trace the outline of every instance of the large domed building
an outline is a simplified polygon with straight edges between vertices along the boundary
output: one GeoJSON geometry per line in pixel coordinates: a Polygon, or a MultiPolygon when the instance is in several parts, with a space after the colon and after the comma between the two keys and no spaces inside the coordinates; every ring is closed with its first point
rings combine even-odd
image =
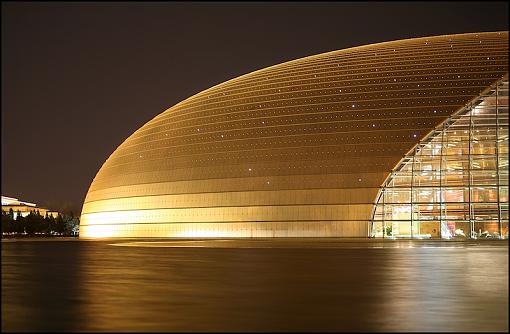
{"type": "Polygon", "coordinates": [[[96,175],[87,194],[81,216],[80,237],[319,237],[508,238],[508,32],[484,32],[409,39],[362,46],[315,55],[262,69],[222,83],[188,98],[153,118],[127,138],[110,156],[96,175]]]}

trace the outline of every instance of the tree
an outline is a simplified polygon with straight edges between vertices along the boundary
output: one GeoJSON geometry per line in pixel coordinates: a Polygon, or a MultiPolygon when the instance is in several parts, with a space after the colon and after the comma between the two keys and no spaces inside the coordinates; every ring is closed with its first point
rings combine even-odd
{"type": "Polygon", "coordinates": [[[55,225],[54,231],[61,235],[62,235],[65,229],[65,222],[62,215],[59,213],[55,221],[55,225]]]}
{"type": "Polygon", "coordinates": [[[387,226],[386,229],[386,235],[388,236],[392,236],[392,226],[390,225],[391,226],[387,226]]]}
{"type": "Polygon", "coordinates": [[[41,215],[39,210],[35,210],[32,219],[34,231],[36,233],[45,233],[45,224],[44,217],[41,215]]]}
{"type": "Polygon", "coordinates": [[[25,220],[23,216],[22,215],[20,210],[18,210],[17,213],[14,225],[14,232],[21,234],[25,232],[25,220]]]}
{"type": "Polygon", "coordinates": [[[55,230],[55,226],[56,226],[55,222],[55,218],[51,215],[49,215],[48,218],[47,222],[48,224],[48,234],[52,235],[55,230]]]}
{"type": "Polygon", "coordinates": [[[67,236],[76,236],[79,232],[79,218],[77,217],[73,217],[75,218],[70,218],[66,220],[65,225],[65,233],[63,233],[67,236]]]}
{"type": "Polygon", "coordinates": [[[6,211],[2,210],[1,222],[1,226],[2,234],[9,234],[13,232],[14,232],[14,226],[12,217],[13,215],[12,208],[8,211],[10,212],[4,212],[6,211]]]}
{"type": "Polygon", "coordinates": [[[35,210],[31,210],[29,214],[25,217],[24,222],[25,232],[29,235],[33,235],[36,231],[37,226],[36,223],[36,214],[35,210]]]}

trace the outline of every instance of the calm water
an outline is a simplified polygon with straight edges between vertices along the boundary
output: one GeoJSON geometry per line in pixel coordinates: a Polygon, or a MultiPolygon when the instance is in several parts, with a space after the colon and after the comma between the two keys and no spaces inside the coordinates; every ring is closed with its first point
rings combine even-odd
{"type": "Polygon", "coordinates": [[[381,242],[331,239],[265,240],[238,240],[141,242],[132,240],[87,241],[86,240],[2,240],[2,330],[49,331],[354,331],[508,331],[508,241],[441,242],[399,241],[381,242]]]}

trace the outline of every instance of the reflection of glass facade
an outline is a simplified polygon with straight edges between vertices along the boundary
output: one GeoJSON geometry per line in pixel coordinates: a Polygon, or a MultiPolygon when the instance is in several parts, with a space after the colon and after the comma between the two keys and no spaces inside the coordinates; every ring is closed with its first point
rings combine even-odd
{"type": "Polygon", "coordinates": [[[444,238],[508,238],[508,78],[499,82],[468,105],[462,110],[449,118],[433,131],[403,158],[385,182],[377,200],[372,225],[372,236],[379,237],[444,238]]]}

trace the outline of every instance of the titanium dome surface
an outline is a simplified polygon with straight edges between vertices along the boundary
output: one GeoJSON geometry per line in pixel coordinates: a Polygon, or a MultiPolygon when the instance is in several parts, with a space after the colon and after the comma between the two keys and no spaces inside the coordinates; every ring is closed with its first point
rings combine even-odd
{"type": "Polygon", "coordinates": [[[379,189],[400,160],[436,127],[508,73],[508,32],[488,32],[418,38],[381,43],[335,51],[299,59],[262,69],[222,83],[186,99],[153,118],[127,138],[110,156],[97,173],[85,198],[81,216],[80,237],[273,237],[368,236],[379,189]]]}

